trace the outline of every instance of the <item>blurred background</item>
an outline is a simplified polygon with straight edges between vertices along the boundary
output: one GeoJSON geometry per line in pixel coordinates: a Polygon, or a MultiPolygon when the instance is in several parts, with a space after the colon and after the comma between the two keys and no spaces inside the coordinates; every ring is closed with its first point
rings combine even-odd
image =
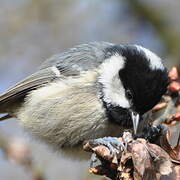
{"type": "MultiPolygon", "coordinates": [[[[78,44],[85,43],[92,41],[106,41],[116,43],[127,43],[138,44],[150,49],[162,57],[169,68],[175,65],[180,67],[180,19],[178,14],[180,9],[180,1],[178,0],[115,0],[19,0],[0,0],[0,91],[1,93],[6,89],[36,70],[41,63],[52,55],[66,50],[78,44]]],[[[94,180],[102,178],[91,175],[88,172],[89,162],[81,162],[68,159],[62,155],[51,151],[48,147],[31,139],[18,124],[16,120],[12,119],[0,123],[0,180],[22,180],[54,180],[58,179],[67,180],[94,180]],[[21,160],[22,156],[29,156],[28,163],[21,160]],[[14,152],[7,151],[7,142],[11,148],[14,152]],[[4,142],[4,138],[8,141],[4,142]]]]}

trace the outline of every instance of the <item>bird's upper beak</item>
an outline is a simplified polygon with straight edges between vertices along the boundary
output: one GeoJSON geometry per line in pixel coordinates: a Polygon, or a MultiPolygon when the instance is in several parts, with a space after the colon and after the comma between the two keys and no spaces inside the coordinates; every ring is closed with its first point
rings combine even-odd
{"type": "Polygon", "coordinates": [[[132,123],[133,121],[133,126],[134,134],[138,133],[137,132],[138,127],[140,118],[140,115],[136,112],[132,110],[131,110],[130,114],[131,112],[132,123]]]}

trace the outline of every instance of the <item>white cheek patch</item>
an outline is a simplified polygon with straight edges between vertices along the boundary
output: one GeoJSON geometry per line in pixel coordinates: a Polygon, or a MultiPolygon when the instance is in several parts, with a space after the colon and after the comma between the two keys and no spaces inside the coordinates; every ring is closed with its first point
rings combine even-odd
{"type": "Polygon", "coordinates": [[[111,104],[125,108],[129,108],[130,106],[130,104],[128,100],[125,95],[125,90],[121,81],[119,77],[119,71],[124,68],[125,62],[125,61],[123,57],[117,54],[118,55],[114,55],[105,61],[102,65],[100,70],[101,75],[99,78],[99,82],[102,83],[103,87],[102,91],[104,96],[103,99],[106,103],[111,104]]]}
{"type": "Polygon", "coordinates": [[[138,51],[143,51],[145,54],[150,63],[150,66],[152,70],[157,69],[164,70],[164,66],[162,62],[160,57],[159,57],[148,49],[145,48],[141,46],[137,45],[135,45],[138,51]]]}

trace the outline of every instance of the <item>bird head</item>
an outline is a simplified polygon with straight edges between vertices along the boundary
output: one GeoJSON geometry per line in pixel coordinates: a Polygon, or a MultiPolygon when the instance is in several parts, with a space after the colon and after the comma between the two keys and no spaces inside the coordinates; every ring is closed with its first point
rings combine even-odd
{"type": "Polygon", "coordinates": [[[116,45],[105,49],[105,60],[101,67],[101,74],[99,80],[102,86],[102,100],[106,110],[108,118],[114,122],[126,128],[130,128],[134,127],[135,133],[141,116],[148,111],[159,102],[162,96],[166,91],[168,83],[168,75],[167,70],[163,64],[161,58],[149,50],[140,46],[136,45],[116,45]]]}

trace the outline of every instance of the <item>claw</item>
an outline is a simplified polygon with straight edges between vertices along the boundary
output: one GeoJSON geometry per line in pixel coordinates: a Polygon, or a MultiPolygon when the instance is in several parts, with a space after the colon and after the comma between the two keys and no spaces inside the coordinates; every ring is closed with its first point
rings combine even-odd
{"type": "Polygon", "coordinates": [[[125,147],[124,143],[120,142],[118,138],[114,137],[103,137],[105,138],[101,138],[93,140],[92,144],[96,146],[101,145],[103,145],[107,147],[110,151],[111,154],[116,154],[120,151],[118,150],[122,151],[125,150],[126,147],[125,147]]]}

